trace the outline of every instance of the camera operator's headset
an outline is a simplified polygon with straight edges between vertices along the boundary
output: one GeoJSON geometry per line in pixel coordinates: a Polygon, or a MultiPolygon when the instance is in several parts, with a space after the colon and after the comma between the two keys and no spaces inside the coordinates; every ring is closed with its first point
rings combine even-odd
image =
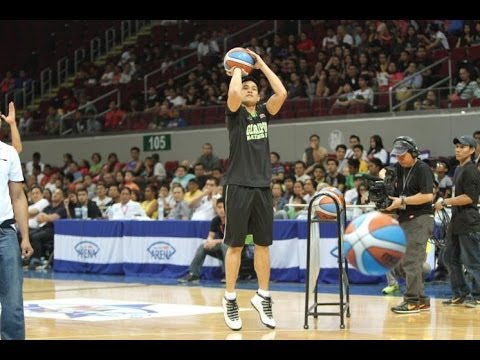
{"type": "Polygon", "coordinates": [[[408,136],[399,136],[394,140],[393,144],[399,144],[407,148],[414,158],[418,157],[420,152],[420,151],[414,139],[408,136]]]}

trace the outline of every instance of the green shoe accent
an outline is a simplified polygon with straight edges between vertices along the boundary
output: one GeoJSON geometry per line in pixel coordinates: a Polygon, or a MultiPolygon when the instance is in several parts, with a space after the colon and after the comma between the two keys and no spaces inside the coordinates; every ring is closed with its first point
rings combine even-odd
{"type": "Polygon", "coordinates": [[[390,285],[386,287],[382,290],[382,293],[385,295],[392,294],[392,293],[400,291],[400,287],[399,284],[394,284],[396,285],[390,285]]]}

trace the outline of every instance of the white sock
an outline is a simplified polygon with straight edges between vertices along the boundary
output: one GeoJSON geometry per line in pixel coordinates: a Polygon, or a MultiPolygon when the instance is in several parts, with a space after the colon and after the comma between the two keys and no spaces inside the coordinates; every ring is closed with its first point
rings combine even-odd
{"type": "Polygon", "coordinates": [[[225,298],[228,300],[235,300],[236,298],[236,293],[235,291],[230,293],[230,292],[225,291],[225,298]]]}
{"type": "Polygon", "coordinates": [[[259,292],[257,293],[263,297],[270,297],[269,291],[267,290],[263,290],[259,288],[257,292],[259,292]]]}

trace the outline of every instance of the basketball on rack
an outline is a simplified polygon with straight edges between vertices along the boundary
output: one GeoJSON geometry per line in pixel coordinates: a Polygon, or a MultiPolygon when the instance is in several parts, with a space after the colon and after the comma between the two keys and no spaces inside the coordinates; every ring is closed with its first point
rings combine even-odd
{"type": "Polygon", "coordinates": [[[361,215],[353,220],[347,227],[344,234],[344,253],[349,263],[357,269],[361,274],[377,276],[383,275],[396,266],[401,260],[406,250],[406,243],[407,239],[404,231],[395,219],[388,215],[376,211],[372,211],[361,215]]]}
{"type": "Polygon", "coordinates": [[[342,193],[338,188],[332,187],[326,187],[320,191],[321,196],[314,200],[312,207],[317,214],[320,219],[329,220],[337,218],[337,207],[335,203],[335,199],[337,201],[339,206],[339,210],[342,210],[345,205],[344,197],[342,193]]]}
{"type": "Polygon", "coordinates": [[[255,65],[255,60],[244,48],[240,47],[236,47],[228,51],[224,58],[224,68],[228,71],[233,68],[236,67],[243,69],[244,75],[248,75],[253,69],[254,63],[255,65]]]}

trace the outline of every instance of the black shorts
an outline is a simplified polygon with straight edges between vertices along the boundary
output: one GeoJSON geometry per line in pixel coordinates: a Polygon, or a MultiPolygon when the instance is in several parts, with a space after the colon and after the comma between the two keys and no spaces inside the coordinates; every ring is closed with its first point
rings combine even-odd
{"type": "Polygon", "coordinates": [[[261,246],[270,246],[273,241],[273,200],[272,193],[270,188],[260,188],[246,187],[238,185],[227,185],[225,192],[225,209],[226,221],[224,235],[224,243],[233,247],[241,247],[245,245],[245,238],[247,234],[252,234],[254,243],[261,246]]]}

